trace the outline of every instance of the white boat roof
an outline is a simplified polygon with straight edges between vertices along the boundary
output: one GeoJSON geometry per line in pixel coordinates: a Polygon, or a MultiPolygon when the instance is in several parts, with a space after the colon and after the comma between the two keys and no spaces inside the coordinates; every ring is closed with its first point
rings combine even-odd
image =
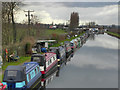
{"type": "Polygon", "coordinates": [[[37,43],[46,42],[56,42],[56,40],[37,40],[37,43]]]}

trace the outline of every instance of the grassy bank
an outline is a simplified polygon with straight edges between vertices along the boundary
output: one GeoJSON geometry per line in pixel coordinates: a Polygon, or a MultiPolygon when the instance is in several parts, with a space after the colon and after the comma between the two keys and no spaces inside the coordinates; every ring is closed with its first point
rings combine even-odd
{"type": "Polygon", "coordinates": [[[13,62],[6,62],[4,65],[3,63],[2,70],[4,70],[10,65],[20,65],[24,63],[25,62],[29,62],[31,57],[19,57],[21,58],[17,61],[13,62]]]}
{"type": "Polygon", "coordinates": [[[120,34],[111,32],[106,31],[106,33],[116,37],[120,38],[120,34]]]}
{"type": "Polygon", "coordinates": [[[1,76],[0,74],[0,80],[2,83],[3,78],[3,74],[4,75],[3,73],[1,76]]]}
{"type": "Polygon", "coordinates": [[[64,44],[64,41],[70,41],[78,37],[82,36],[85,32],[82,33],[76,37],[71,37],[70,39],[66,39],[62,41],[60,41],[52,46],[50,47],[57,47],[61,45],[62,44],[64,44]]]}

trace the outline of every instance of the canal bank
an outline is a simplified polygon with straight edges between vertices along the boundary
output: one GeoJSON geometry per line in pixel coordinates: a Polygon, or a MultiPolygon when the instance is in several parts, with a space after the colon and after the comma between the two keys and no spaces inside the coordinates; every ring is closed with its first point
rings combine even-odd
{"type": "Polygon", "coordinates": [[[102,35],[91,35],[88,40],[87,40],[85,45],[81,48],[75,52],[73,59],[72,58],[70,62],[66,63],[68,64],[63,68],[61,69],[59,77],[56,77],[52,82],[47,85],[47,88],[117,88],[118,86],[118,39],[110,36],[106,34],[102,35]]]}
{"type": "Polygon", "coordinates": [[[111,32],[106,31],[107,34],[109,35],[117,38],[120,39],[120,34],[111,32]]]}

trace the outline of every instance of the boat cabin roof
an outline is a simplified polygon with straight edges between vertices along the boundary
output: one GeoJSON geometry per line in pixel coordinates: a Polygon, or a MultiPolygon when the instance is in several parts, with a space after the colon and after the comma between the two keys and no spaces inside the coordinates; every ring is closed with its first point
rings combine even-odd
{"type": "Polygon", "coordinates": [[[45,55],[39,54],[33,54],[32,57],[41,57],[45,55]]]}
{"type": "Polygon", "coordinates": [[[47,52],[49,53],[46,53],[46,57],[45,55],[46,61],[50,61],[48,60],[53,57],[53,56],[57,54],[52,52],[51,52],[47,52]]]}
{"type": "Polygon", "coordinates": [[[53,42],[56,42],[56,40],[38,40],[37,43],[46,42],[51,42],[49,43],[53,42]]]}
{"type": "Polygon", "coordinates": [[[29,63],[24,63],[23,67],[24,66],[26,66],[26,73],[29,72],[29,71],[39,65],[38,64],[37,62],[27,62],[29,63]]]}
{"type": "Polygon", "coordinates": [[[50,49],[58,49],[58,47],[50,47],[50,49]]]}
{"type": "Polygon", "coordinates": [[[6,70],[9,70],[7,71],[12,70],[10,71],[14,70],[19,71],[23,71],[24,67],[20,66],[8,66],[6,70]]]}

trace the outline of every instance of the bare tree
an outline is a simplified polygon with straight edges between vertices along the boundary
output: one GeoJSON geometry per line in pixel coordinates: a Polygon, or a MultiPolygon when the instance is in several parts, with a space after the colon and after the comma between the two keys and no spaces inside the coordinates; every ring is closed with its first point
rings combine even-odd
{"type": "Polygon", "coordinates": [[[16,27],[14,18],[14,14],[16,6],[17,6],[21,3],[19,2],[3,2],[2,5],[3,6],[2,9],[3,9],[2,12],[3,16],[2,14],[3,18],[2,16],[3,22],[4,23],[9,23],[7,24],[12,23],[13,33],[13,37],[14,41],[13,39],[14,43],[16,43],[16,27]]]}
{"type": "Polygon", "coordinates": [[[7,2],[2,2],[2,19],[3,23],[10,23],[10,10],[7,2]]]}

